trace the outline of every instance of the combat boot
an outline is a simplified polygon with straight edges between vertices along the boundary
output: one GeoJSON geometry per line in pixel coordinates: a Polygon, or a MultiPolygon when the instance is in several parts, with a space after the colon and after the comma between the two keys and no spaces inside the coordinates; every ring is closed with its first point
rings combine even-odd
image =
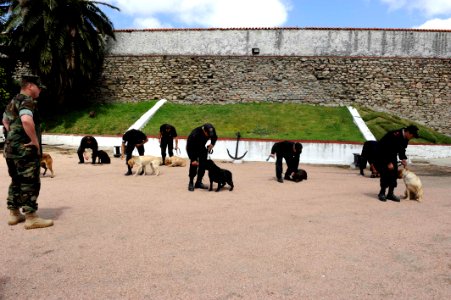
{"type": "Polygon", "coordinates": [[[396,202],[400,202],[400,198],[395,195],[394,194],[394,187],[389,187],[388,193],[386,198],[388,199],[396,202]]]}
{"type": "Polygon", "coordinates": [[[15,225],[21,222],[24,222],[25,220],[25,216],[21,214],[19,209],[12,209],[14,210],[10,210],[10,218],[8,222],[9,225],[15,225]]]}
{"type": "Polygon", "coordinates": [[[53,220],[40,218],[35,214],[37,213],[27,213],[25,216],[25,226],[24,224],[25,229],[31,229],[48,227],[53,225],[53,220]]]}
{"type": "Polygon", "coordinates": [[[385,194],[386,192],[386,188],[381,188],[381,189],[378,195],[378,199],[381,201],[385,202],[387,199],[385,194]]]}

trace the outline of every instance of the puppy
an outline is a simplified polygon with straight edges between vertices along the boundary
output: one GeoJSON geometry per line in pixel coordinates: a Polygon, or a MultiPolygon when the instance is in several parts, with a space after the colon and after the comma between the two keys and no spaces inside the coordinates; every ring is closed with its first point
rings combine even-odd
{"type": "Polygon", "coordinates": [[[166,157],[165,160],[165,165],[167,166],[174,167],[181,166],[179,167],[184,167],[186,166],[186,162],[183,158],[175,156],[171,156],[173,157],[166,157]]]}
{"type": "Polygon", "coordinates": [[[42,157],[41,160],[40,165],[44,170],[43,176],[45,176],[47,169],[50,170],[51,174],[50,178],[51,177],[52,178],[54,177],[53,164],[53,160],[49,153],[42,153],[42,157]]]}
{"type": "Polygon", "coordinates": [[[303,180],[307,180],[307,172],[305,170],[301,169],[300,169],[294,173],[291,178],[293,181],[298,182],[299,182],[303,180]]]}
{"type": "Polygon", "coordinates": [[[405,168],[398,170],[398,178],[402,178],[406,186],[405,195],[404,193],[404,198],[408,198],[410,200],[416,200],[420,202],[422,201],[423,197],[423,189],[421,181],[418,176],[411,171],[405,168]]]}
{"type": "Polygon", "coordinates": [[[208,170],[208,172],[210,183],[209,191],[212,191],[213,187],[213,182],[217,182],[218,184],[216,191],[217,192],[223,187],[224,187],[226,183],[230,186],[230,191],[232,191],[234,187],[234,185],[232,179],[232,173],[226,169],[222,169],[215,164],[212,160],[207,160],[206,165],[206,170],[208,170]]]}
{"type": "Polygon", "coordinates": [[[160,169],[159,168],[161,160],[159,157],[151,156],[133,156],[132,158],[128,160],[128,164],[132,169],[135,164],[136,166],[137,164],[138,168],[134,176],[136,176],[139,174],[146,175],[146,167],[149,166],[152,170],[151,176],[154,173],[157,177],[160,173],[160,169]]]}
{"type": "Polygon", "coordinates": [[[106,152],[102,150],[98,150],[100,151],[97,151],[97,156],[96,161],[98,157],[98,163],[103,164],[109,164],[111,163],[111,159],[110,158],[106,152]]]}

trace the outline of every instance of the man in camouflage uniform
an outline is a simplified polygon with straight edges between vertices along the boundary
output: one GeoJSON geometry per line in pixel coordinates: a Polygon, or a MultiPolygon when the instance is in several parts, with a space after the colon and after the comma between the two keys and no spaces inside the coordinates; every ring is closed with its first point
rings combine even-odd
{"type": "Polygon", "coordinates": [[[37,199],[40,191],[40,172],[41,146],[41,139],[40,120],[36,100],[39,96],[42,86],[38,77],[34,76],[23,76],[21,84],[21,89],[19,94],[15,96],[7,106],[3,118],[3,123],[7,132],[7,136],[5,144],[5,156],[9,174],[12,179],[8,192],[7,203],[7,207],[10,211],[9,225],[15,225],[21,222],[25,221],[25,228],[28,229],[48,227],[53,225],[53,221],[40,218],[35,213],[38,209],[37,199]],[[25,215],[21,215],[20,208],[25,215]]]}

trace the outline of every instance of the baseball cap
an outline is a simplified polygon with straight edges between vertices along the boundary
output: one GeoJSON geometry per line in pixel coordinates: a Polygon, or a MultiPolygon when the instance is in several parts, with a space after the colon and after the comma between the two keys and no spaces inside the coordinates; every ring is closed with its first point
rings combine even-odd
{"type": "Polygon", "coordinates": [[[22,82],[32,83],[39,87],[39,88],[44,89],[46,88],[46,86],[42,84],[42,83],[39,77],[35,75],[25,75],[23,76],[22,77],[22,82]]]}

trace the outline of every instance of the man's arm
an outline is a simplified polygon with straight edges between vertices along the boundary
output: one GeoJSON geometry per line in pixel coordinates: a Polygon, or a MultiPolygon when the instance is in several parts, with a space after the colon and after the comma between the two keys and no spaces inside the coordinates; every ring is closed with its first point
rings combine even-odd
{"type": "Polygon", "coordinates": [[[33,117],[29,115],[23,115],[19,118],[21,118],[22,124],[25,132],[30,139],[30,143],[25,144],[25,146],[35,146],[37,149],[39,155],[40,153],[40,148],[38,138],[36,134],[35,125],[34,120],[33,122],[33,117]]]}

